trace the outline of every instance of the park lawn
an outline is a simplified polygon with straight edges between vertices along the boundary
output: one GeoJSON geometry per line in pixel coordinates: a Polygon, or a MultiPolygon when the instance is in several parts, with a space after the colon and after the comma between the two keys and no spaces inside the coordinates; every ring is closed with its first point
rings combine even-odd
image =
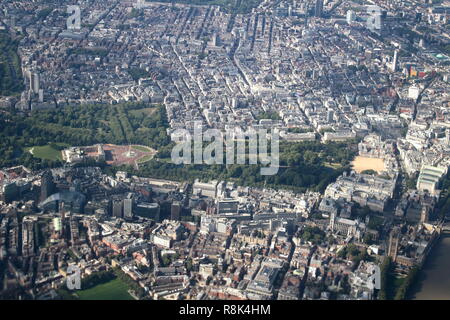
{"type": "Polygon", "coordinates": [[[147,155],[143,157],[138,160],[138,163],[144,163],[149,161],[153,159],[154,156],[152,155],[147,155]]]}
{"type": "Polygon", "coordinates": [[[133,297],[128,293],[128,289],[127,285],[117,278],[102,284],[97,285],[89,289],[78,291],[76,293],[80,300],[133,300],[133,297]]]}
{"type": "Polygon", "coordinates": [[[152,152],[152,149],[148,147],[136,145],[131,146],[134,147],[132,148],[142,152],[152,152]]]}
{"type": "Polygon", "coordinates": [[[397,293],[397,292],[403,284],[405,280],[405,277],[400,277],[395,275],[395,277],[393,282],[392,295],[393,293],[392,299],[394,298],[397,293]]]}
{"type": "Polygon", "coordinates": [[[324,166],[328,167],[332,169],[338,169],[342,168],[342,165],[339,163],[330,163],[326,162],[325,161],[324,166]]]}
{"type": "Polygon", "coordinates": [[[157,110],[158,109],[154,107],[150,107],[150,108],[137,109],[128,111],[130,113],[135,116],[141,117],[150,116],[156,112],[157,110]]]}
{"type": "Polygon", "coordinates": [[[400,277],[397,275],[390,273],[389,276],[389,280],[387,288],[387,296],[388,300],[394,300],[398,290],[399,290],[405,280],[405,277],[400,277]]]}
{"type": "MultiPolygon", "coordinates": [[[[25,148],[25,151],[32,153],[33,156],[37,158],[56,161],[57,160],[62,160],[62,154],[60,150],[56,150],[56,149],[49,145],[44,145],[46,146],[37,146],[33,147],[25,148]]],[[[63,147],[68,147],[68,145],[67,144],[59,143],[54,143],[57,145],[63,147]]]]}

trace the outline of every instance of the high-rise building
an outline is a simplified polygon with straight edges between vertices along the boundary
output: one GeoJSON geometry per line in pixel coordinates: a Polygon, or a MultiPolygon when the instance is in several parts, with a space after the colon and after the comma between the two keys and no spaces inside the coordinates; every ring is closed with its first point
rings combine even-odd
{"type": "Polygon", "coordinates": [[[315,7],[315,11],[314,13],[315,17],[322,17],[323,13],[323,0],[316,0],[315,7]]]}
{"type": "Polygon", "coordinates": [[[136,4],[136,8],[138,9],[142,9],[144,6],[145,1],[143,0],[137,0],[136,4]]]}
{"type": "Polygon", "coordinates": [[[133,217],[133,198],[128,198],[123,200],[123,214],[125,219],[132,219],[133,217]]]}
{"type": "Polygon", "coordinates": [[[417,12],[415,18],[416,22],[421,22],[422,18],[422,13],[418,12],[418,14],[417,12]]]}
{"type": "Polygon", "coordinates": [[[400,232],[399,228],[396,227],[391,231],[389,239],[388,254],[389,258],[390,256],[395,263],[397,257],[398,249],[400,238],[400,232]]]}
{"type": "Polygon", "coordinates": [[[80,238],[79,222],[77,217],[71,216],[69,221],[70,225],[70,231],[71,241],[72,245],[73,245],[77,244],[80,238]]]}
{"type": "Polygon", "coordinates": [[[34,73],[33,76],[33,92],[36,94],[38,94],[40,89],[40,78],[39,73],[34,73]]]}
{"type": "Polygon", "coordinates": [[[394,72],[397,70],[398,60],[398,50],[395,50],[393,60],[391,66],[391,71],[394,72]]]}
{"type": "Polygon", "coordinates": [[[117,218],[122,218],[123,216],[123,200],[118,199],[114,199],[113,201],[112,199],[112,216],[113,216],[117,218]]]}
{"type": "Polygon", "coordinates": [[[327,113],[327,121],[328,123],[332,123],[334,120],[334,111],[332,110],[328,110],[327,113]]]}
{"type": "Polygon", "coordinates": [[[346,14],[346,19],[347,23],[351,25],[356,19],[356,15],[354,11],[350,10],[348,10],[346,14]]]}
{"type": "Polygon", "coordinates": [[[44,91],[43,89],[39,89],[38,98],[40,103],[42,103],[44,100],[44,91]]]}
{"type": "Polygon", "coordinates": [[[423,223],[427,223],[429,219],[429,214],[430,210],[429,210],[430,208],[426,206],[423,206],[421,211],[421,215],[420,222],[423,223]]]}
{"type": "Polygon", "coordinates": [[[408,93],[408,98],[415,100],[417,100],[419,98],[420,94],[420,88],[418,86],[414,85],[410,87],[409,86],[408,93]]]}
{"type": "Polygon", "coordinates": [[[53,227],[55,232],[60,233],[62,229],[61,217],[60,219],[60,217],[56,217],[52,219],[53,223],[53,227]]]}
{"type": "Polygon", "coordinates": [[[29,217],[27,217],[23,219],[22,226],[22,254],[24,257],[28,257],[34,255],[34,241],[35,243],[34,234],[34,222],[33,218],[29,217]]]}
{"type": "Polygon", "coordinates": [[[66,218],[65,205],[64,201],[60,201],[59,204],[59,211],[61,218],[61,223],[60,236],[63,237],[64,237],[65,233],[65,226],[66,218]]]}
{"type": "Polygon", "coordinates": [[[136,215],[143,217],[148,218],[154,219],[155,221],[159,221],[160,215],[160,207],[158,203],[140,203],[136,205],[136,215]]]}
{"type": "Polygon", "coordinates": [[[212,37],[210,45],[213,47],[219,46],[218,45],[220,41],[219,36],[217,33],[214,33],[212,37]]]}
{"type": "Polygon", "coordinates": [[[45,200],[54,193],[55,189],[53,178],[51,171],[47,170],[43,174],[41,178],[41,191],[40,200],[43,201],[45,200]]]}
{"type": "Polygon", "coordinates": [[[425,47],[425,42],[424,38],[421,38],[419,41],[419,47],[421,48],[425,48],[426,46],[425,47]]]}
{"type": "Polygon", "coordinates": [[[19,189],[16,183],[14,182],[9,182],[11,183],[6,183],[1,186],[0,193],[0,200],[5,201],[3,202],[9,203],[15,200],[19,195],[19,189]]]}
{"type": "Polygon", "coordinates": [[[178,201],[174,201],[171,206],[171,220],[175,220],[179,221],[180,220],[182,207],[181,203],[178,201]]]}
{"type": "Polygon", "coordinates": [[[29,93],[32,94],[33,92],[34,85],[33,82],[33,73],[30,71],[27,72],[27,73],[29,84],[29,93]]]}

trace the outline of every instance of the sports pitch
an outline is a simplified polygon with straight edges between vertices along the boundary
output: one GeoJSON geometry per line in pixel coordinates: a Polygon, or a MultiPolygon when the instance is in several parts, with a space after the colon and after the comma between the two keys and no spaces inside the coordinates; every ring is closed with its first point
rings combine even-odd
{"type": "Polygon", "coordinates": [[[133,298],[128,292],[128,286],[119,279],[117,278],[102,284],[97,285],[89,289],[77,291],[76,293],[80,300],[133,300],[133,298]]]}

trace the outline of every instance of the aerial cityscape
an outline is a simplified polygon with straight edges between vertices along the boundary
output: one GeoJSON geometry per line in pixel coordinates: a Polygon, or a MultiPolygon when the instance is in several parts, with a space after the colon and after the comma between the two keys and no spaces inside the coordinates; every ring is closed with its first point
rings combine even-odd
{"type": "MultiPolygon", "coordinates": [[[[450,0],[0,0],[0,300],[450,300],[450,0]]],[[[261,304],[252,314],[268,314],[270,305],[261,304]]]]}

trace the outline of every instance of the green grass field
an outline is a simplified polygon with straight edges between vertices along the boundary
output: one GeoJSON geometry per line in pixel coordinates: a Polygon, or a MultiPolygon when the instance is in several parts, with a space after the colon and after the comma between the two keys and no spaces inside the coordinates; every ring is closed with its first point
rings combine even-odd
{"type": "Polygon", "coordinates": [[[152,150],[151,148],[143,146],[135,145],[131,146],[134,147],[132,148],[142,152],[151,152],[152,150]]]}
{"type": "Polygon", "coordinates": [[[138,163],[144,163],[151,160],[152,158],[153,160],[153,155],[147,155],[138,160],[138,163]]]}
{"type": "Polygon", "coordinates": [[[135,116],[140,117],[150,116],[154,114],[157,110],[158,109],[154,107],[150,107],[150,108],[139,109],[131,110],[128,112],[135,116]]]}
{"type": "Polygon", "coordinates": [[[128,293],[128,289],[127,285],[120,280],[116,278],[108,282],[98,285],[86,290],[77,291],[76,293],[81,300],[133,300],[133,297],[128,293]]]}
{"type": "MultiPolygon", "coordinates": [[[[61,151],[56,149],[50,145],[47,145],[43,146],[37,146],[28,148],[24,148],[26,152],[30,152],[34,157],[42,159],[51,160],[55,161],[56,160],[62,160],[62,156],[61,151]]],[[[62,147],[68,147],[68,145],[67,144],[59,143],[55,143],[55,145],[62,147]]]]}
{"type": "Polygon", "coordinates": [[[330,163],[326,162],[325,164],[324,162],[324,166],[334,169],[338,169],[342,168],[342,165],[339,163],[330,163]]]}

